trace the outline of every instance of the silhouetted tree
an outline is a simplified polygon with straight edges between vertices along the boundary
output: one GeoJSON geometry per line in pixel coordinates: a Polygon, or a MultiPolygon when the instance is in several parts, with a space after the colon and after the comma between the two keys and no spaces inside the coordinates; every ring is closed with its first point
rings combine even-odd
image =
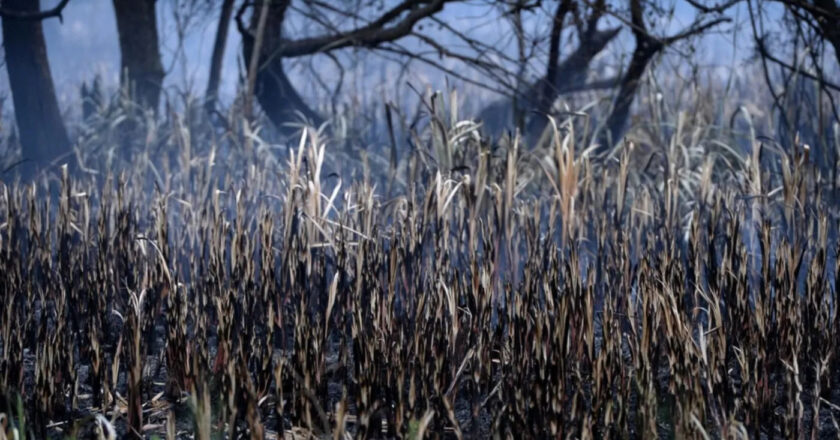
{"type": "MultiPolygon", "coordinates": [[[[531,145],[537,140],[546,126],[552,108],[560,96],[577,92],[597,90],[615,90],[612,106],[608,112],[598,141],[604,151],[617,142],[623,134],[640,82],[652,59],[668,46],[690,37],[701,34],[730,19],[715,11],[701,11],[695,21],[680,31],[671,35],[662,36],[649,29],[645,21],[644,10],[645,5],[655,5],[655,1],[629,0],[629,18],[619,5],[600,0],[593,1],[559,0],[553,15],[548,41],[548,55],[545,62],[545,74],[536,81],[489,105],[482,110],[480,117],[494,134],[499,134],[516,122],[514,105],[525,110],[528,116],[522,128],[531,145]],[[612,77],[592,79],[591,63],[602,52],[624,28],[629,29],[637,43],[625,72],[612,77]],[[561,39],[566,21],[571,21],[578,41],[565,58],[560,59],[561,39]],[[603,16],[612,15],[622,26],[600,28],[603,16]]],[[[470,38],[464,33],[461,38],[470,38]]]]}

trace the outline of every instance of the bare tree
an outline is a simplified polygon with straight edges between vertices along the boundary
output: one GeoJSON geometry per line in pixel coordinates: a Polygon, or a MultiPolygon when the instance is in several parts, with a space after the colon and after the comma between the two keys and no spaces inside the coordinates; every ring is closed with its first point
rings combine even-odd
{"type": "MultiPolygon", "coordinates": [[[[598,139],[604,150],[620,138],[624,131],[639,84],[652,59],[664,49],[677,42],[705,32],[729,20],[717,10],[702,11],[693,23],[673,35],[661,36],[647,26],[644,16],[644,6],[655,2],[640,0],[629,0],[629,18],[619,5],[608,4],[605,0],[587,1],[559,0],[552,16],[544,74],[527,88],[514,90],[512,95],[494,102],[484,108],[480,114],[481,119],[492,133],[498,133],[516,121],[512,120],[512,102],[518,99],[526,109],[530,109],[526,124],[518,124],[532,144],[537,140],[544,129],[553,106],[559,97],[571,93],[599,90],[616,90],[613,103],[605,118],[604,129],[598,139]],[[593,77],[592,63],[623,29],[628,29],[634,37],[636,46],[623,73],[612,77],[593,77]],[[562,38],[567,20],[572,22],[577,42],[565,58],[561,59],[562,38]],[[601,24],[607,15],[620,25],[601,29],[601,24]]],[[[466,35],[461,34],[461,39],[469,39],[466,35]]]]}
{"type": "MultiPolygon", "coordinates": [[[[559,96],[569,93],[613,87],[619,82],[617,78],[600,79],[596,81],[589,81],[592,62],[621,31],[621,27],[612,27],[605,29],[599,29],[599,23],[607,8],[601,0],[592,5],[585,20],[580,19],[580,10],[586,5],[576,3],[572,0],[560,0],[552,19],[552,24],[549,39],[549,51],[543,76],[518,94],[518,98],[524,107],[530,110],[526,123],[518,128],[525,130],[531,142],[541,133],[547,122],[546,116],[559,96]],[[574,20],[578,33],[579,44],[564,59],[560,61],[561,39],[566,18],[570,14],[575,15],[574,20]]],[[[497,133],[502,129],[509,127],[513,121],[510,119],[513,97],[506,97],[487,106],[479,115],[491,131],[497,133]]]]}
{"type": "Polygon", "coordinates": [[[834,189],[840,173],[837,150],[832,133],[833,124],[840,123],[840,111],[837,100],[840,89],[840,81],[836,78],[838,65],[840,61],[840,31],[837,26],[840,16],[840,4],[835,0],[796,0],[783,2],[775,0],[746,0],[750,25],[755,43],[755,49],[763,74],[763,79],[773,103],[772,111],[777,128],[774,138],[786,148],[794,147],[793,153],[805,142],[811,146],[811,160],[829,174],[834,189]],[[766,28],[765,21],[774,23],[766,28]],[[779,5],[783,8],[769,8],[779,5]],[[836,62],[832,67],[832,57],[836,62]]]}
{"type": "Polygon", "coordinates": [[[614,100],[613,107],[606,121],[605,136],[602,136],[602,149],[610,146],[620,139],[625,129],[632,103],[637,92],[641,80],[651,60],[665,48],[680,41],[702,33],[722,23],[730,21],[729,17],[714,17],[710,18],[700,17],[693,23],[679,32],[668,36],[660,37],[649,31],[644,18],[644,5],[642,0],[630,0],[630,12],[631,18],[628,25],[634,35],[636,46],[626,71],[622,78],[614,100]]]}
{"type": "Polygon", "coordinates": [[[55,159],[62,157],[73,158],[69,155],[71,144],[61,114],[56,97],[42,27],[40,20],[49,17],[60,17],[61,12],[67,1],[63,1],[56,7],[47,11],[40,11],[40,0],[5,0],[0,13],[2,17],[3,39],[7,69],[24,161],[20,166],[25,177],[46,166],[55,159]]]}

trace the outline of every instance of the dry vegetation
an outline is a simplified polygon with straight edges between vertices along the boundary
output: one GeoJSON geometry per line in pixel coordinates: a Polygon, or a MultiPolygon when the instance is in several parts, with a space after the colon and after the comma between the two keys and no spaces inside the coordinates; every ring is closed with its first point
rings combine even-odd
{"type": "MultiPolygon", "coordinates": [[[[741,158],[732,149],[713,154],[698,147],[699,131],[685,129],[682,118],[659,155],[643,155],[629,144],[598,164],[579,149],[571,122],[558,121],[543,149],[527,149],[516,139],[487,144],[471,122],[458,122],[456,112],[436,111],[427,131],[414,137],[418,149],[391,170],[387,184],[376,185],[367,166],[350,182],[330,173],[342,161],[319,131],[307,129],[288,153],[263,142],[253,130],[233,130],[218,138],[175,116],[159,127],[135,123],[140,146],[127,166],[114,167],[106,148],[83,148],[81,176],[46,176],[31,185],[0,185],[0,391],[0,438],[151,436],[170,438],[505,438],[820,438],[837,436],[840,411],[836,280],[837,214],[830,202],[833,190],[810,164],[807,148],[792,146],[780,152],[755,142],[752,154],[741,158]],[[95,175],[85,150],[121,173],[95,175]]],[[[120,115],[108,115],[86,140],[107,147],[120,132],[120,115]]]]}

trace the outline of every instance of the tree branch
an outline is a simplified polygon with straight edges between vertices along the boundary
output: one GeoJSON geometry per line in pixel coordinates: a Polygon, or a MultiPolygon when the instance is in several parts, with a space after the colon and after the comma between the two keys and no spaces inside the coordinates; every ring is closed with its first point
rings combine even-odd
{"type": "Polygon", "coordinates": [[[558,65],[560,53],[560,41],[562,34],[564,18],[574,4],[569,0],[561,0],[554,15],[549,44],[550,42],[545,81],[542,88],[538,106],[542,111],[546,111],[552,104],[547,102],[555,83],[557,76],[558,65]]]}
{"type": "Polygon", "coordinates": [[[704,13],[722,13],[724,12],[741,1],[742,0],[729,0],[723,3],[716,4],[709,6],[704,5],[696,0],[686,0],[689,4],[700,11],[704,13]]]}
{"type": "Polygon", "coordinates": [[[785,0],[778,2],[790,7],[798,7],[809,12],[809,13],[816,18],[822,18],[825,20],[836,20],[840,19],[840,8],[830,0],[816,0],[812,2],[799,0],[785,0]]]}
{"type": "Polygon", "coordinates": [[[702,33],[711,28],[723,23],[731,22],[730,17],[723,17],[704,22],[697,22],[684,31],[664,39],[664,45],[670,45],[680,40],[702,33]]]}
{"type": "Polygon", "coordinates": [[[32,12],[15,10],[4,8],[2,6],[2,2],[0,2],[0,17],[12,19],[25,20],[42,20],[47,18],[56,17],[63,22],[62,11],[69,2],[69,0],[61,0],[58,5],[46,11],[32,12]]]}
{"type": "MultiPolygon", "coordinates": [[[[440,63],[404,47],[392,41],[390,44],[377,48],[379,55],[392,61],[397,61],[391,58],[383,56],[382,53],[392,53],[398,56],[423,63],[440,71],[447,75],[483,89],[505,96],[512,96],[516,91],[510,91],[494,87],[490,84],[470,78],[460,72],[447,67],[440,63]]],[[[504,88],[512,90],[514,88],[507,84],[501,84],[504,88]]]]}
{"type": "Polygon", "coordinates": [[[354,46],[375,47],[382,43],[396,40],[410,34],[415,24],[420,20],[442,10],[445,3],[453,0],[433,0],[422,3],[408,0],[401,3],[367,25],[357,29],[332,35],[322,36],[288,41],[284,41],[277,55],[283,57],[294,57],[303,56],[354,46]],[[390,27],[385,27],[407,11],[410,11],[403,19],[390,27]],[[418,8],[417,4],[425,4],[418,8]]]}
{"type": "Polygon", "coordinates": [[[788,70],[793,71],[802,76],[817,82],[824,87],[835,91],[840,92],[840,85],[831,82],[795,66],[773,55],[767,49],[765,44],[761,38],[756,38],[757,42],[756,47],[760,56],[788,70]]]}

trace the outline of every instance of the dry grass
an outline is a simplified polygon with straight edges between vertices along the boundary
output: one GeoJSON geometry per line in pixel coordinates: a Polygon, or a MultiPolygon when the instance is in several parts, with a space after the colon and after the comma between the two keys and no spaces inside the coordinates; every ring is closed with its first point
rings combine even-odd
{"type": "Polygon", "coordinates": [[[31,186],[4,184],[0,188],[0,373],[0,438],[91,435],[107,439],[110,428],[125,436],[180,438],[423,438],[606,438],[820,438],[838,435],[837,296],[837,216],[823,194],[826,185],[799,150],[780,156],[781,174],[763,172],[757,143],[754,154],[722,171],[716,157],[690,158],[679,127],[662,157],[644,167],[631,144],[605,163],[594,164],[578,144],[570,121],[555,121],[548,151],[528,151],[516,138],[489,145],[477,135],[477,126],[437,108],[429,132],[414,139],[432,153],[416,151],[388,173],[400,189],[393,198],[383,199],[368,170],[349,182],[324,171],[335,168],[325,134],[308,128],[283,163],[253,127],[229,130],[223,139],[193,131],[187,117],[168,127],[149,127],[125,173],[91,177],[47,176],[31,186]],[[176,153],[152,160],[161,137],[175,146],[176,153]],[[216,146],[230,149],[223,164],[216,146]],[[249,144],[247,156],[232,147],[249,144]]]}

